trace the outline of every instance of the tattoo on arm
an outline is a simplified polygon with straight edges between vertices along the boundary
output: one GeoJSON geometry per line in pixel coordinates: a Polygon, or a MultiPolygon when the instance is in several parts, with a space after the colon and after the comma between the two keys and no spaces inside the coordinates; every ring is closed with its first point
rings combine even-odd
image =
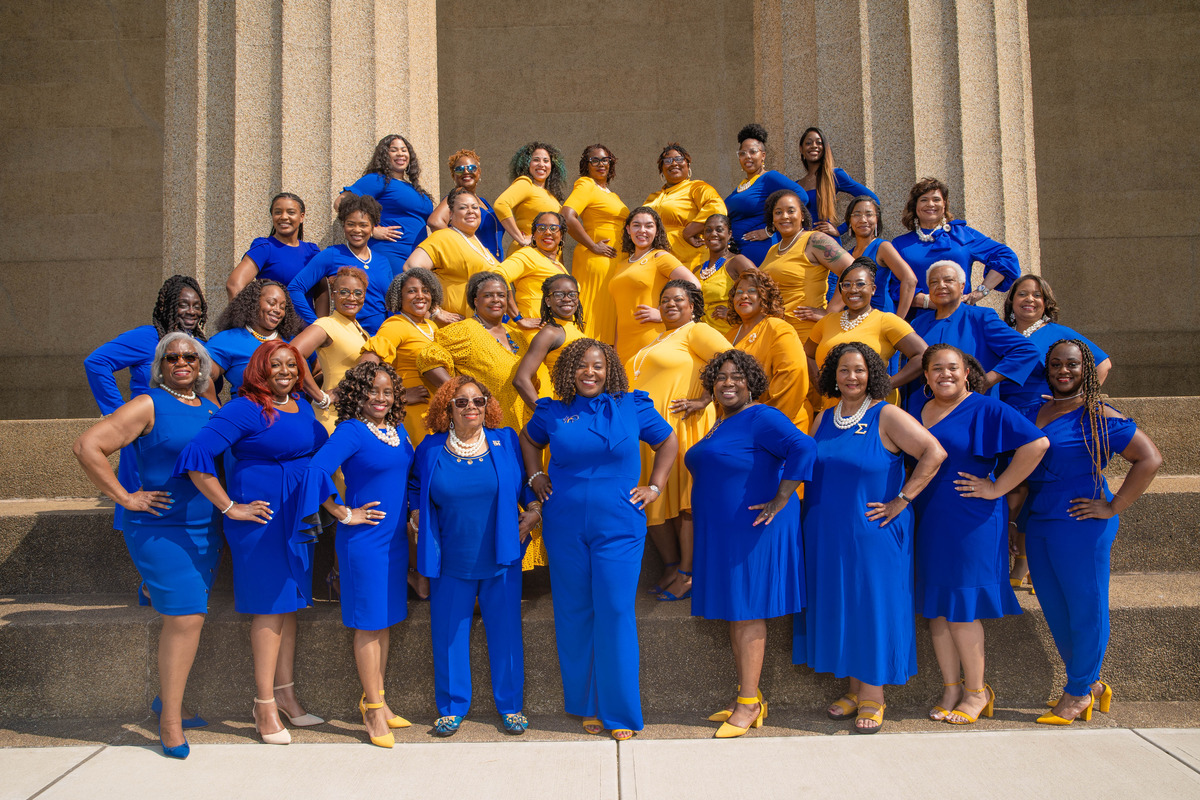
{"type": "Polygon", "coordinates": [[[809,240],[814,252],[825,265],[833,263],[839,259],[846,251],[831,237],[826,234],[816,232],[809,240]]]}

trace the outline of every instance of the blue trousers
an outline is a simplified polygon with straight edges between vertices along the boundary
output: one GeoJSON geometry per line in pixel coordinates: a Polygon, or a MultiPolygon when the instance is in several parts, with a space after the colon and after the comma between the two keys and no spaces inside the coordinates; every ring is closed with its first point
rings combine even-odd
{"type": "Polygon", "coordinates": [[[493,694],[497,711],[501,714],[521,713],[523,706],[524,668],[521,608],[522,571],[519,560],[494,578],[470,580],[444,576],[430,579],[430,609],[436,705],[440,716],[467,715],[472,699],[470,656],[470,630],[477,597],[485,628],[493,694]]]}
{"type": "Polygon", "coordinates": [[[1030,519],[1026,533],[1026,549],[1030,573],[1036,589],[1036,595],[1065,667],[1067,678],[1064,693],[1083,697],[1098,678],[1110,635],[1109,601],[1110,557],[1118,526],[1118,517],[1103,521],[1058,521],[1040,524],[1030,519]]]}
{"type": "Polygon", "coordinates": [[[639,653],[634,605],[645,540],[645,532],[599,533],[555,531],[545,534],[551,579],[556,639],[567,713],[585,717],[598,717],[606,729],[643,729],[643,719],[640,700],[639,653]]]}

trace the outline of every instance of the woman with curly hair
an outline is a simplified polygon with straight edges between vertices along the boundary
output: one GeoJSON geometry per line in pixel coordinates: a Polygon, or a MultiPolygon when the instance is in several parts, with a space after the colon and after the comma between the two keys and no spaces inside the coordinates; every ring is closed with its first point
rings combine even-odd
{"type": "Polygon", "coordinates": [[[614,347],[622,360],[628,360],[640,349],[651,342],[660,331],[655,323],[662,321],[656,306],[662,290],[668,280],[683,280],[700,287],[699,279],[672,254],[663,222],[656,210],[646,205],[633,210],[625,220],[621,249],[629,258],[617,260],[609,284],[609,291],[616,310],[615,339],[614,347]]]}
{"type": "MultiPolygon", "coordinates": [[[[341,267],[332,280],[333,310],[328,316],[320,317],[291,341],[305,359],[316,353],[323,378],[323,385],[330,391],[339,384],[348,369],[355,365],[369,336],[356,319],[363,306],[368,280],[366,273],[355,267],[341,267]]],[[[338,417],[337,409],[330,407],[328,390],[319,403],[316,417],[331,435],[338,417]]]]}
{"type": "Polygon", "coordinates": [[[1089,721],[1093,707],[1108,713],[1113,695],[1112,687],[1099,679],[1109,636],[1108,600],[1111,550],[1122,513],[1148,489],[1163,461],[1154,443],[1136,425],[1102,400],[1099,374],[1086,341],[1069,339],[1053,343],[1046,357],[1051,399],[1039,408],[1028,408],[1025,413],[1050,440],[1049,451],[1028,478],[1030,510],[1025,539],[1032,574],[1036,577],[1038,599],[1063,662],[1067,679],[1060,701],[1036,722],[1053,725],[1068,725],[1078,718],[1089,721]],[[1103,473],[1113,454],[1120,454],[1132,465],[1115,495],[1110,491],[1103,473]]]}
{"type": "Polygon", "coordinates": [[[818,127],[808,127],[799,139],[799,150],[805,174],[799,182],[806,192],[804,200],[815,230],[822,232],[836,240],[845,229],[836,226],[837,210],[837,193],[845,193],[854,196],[864,195],[878,201],[877,196],[866,186],[855,181],[842,169],[837,167],[825,135],[818,127]]]}
{"type": "Polygon", "coordinates": [[[405,263],[405,271],[415,268],[427,269],[436,275],[443,288],[444,304],[431,310],[431,318],[442,324],[449,324],[459,321],[473,312],[465,297],[466,288],[471,277],[481,272],[498,270],[501,265],[476,235],[480,224],[482,211],[479,199],[465,188],[455,188],[448,194],[447,201],[450,212],[449,227],[434,232],[415,249],[405,263]]]}
{"type": "Polygon", "coordinates": [[[704,256],[702,234],[704,221],[714,214],[728,214],[727,208],[718,191],[706,182],[691,178],[691,156],[682,145],[672,141],[664,147],[657,159],[658,171],[664,182],[662,188],[647,197],[642,206],[654,209],[660,215],[669,243],[668,249],[685,265],[691,265],[704,256]]]}
{"type": "Polygon", "coordinates": [[[321,249],[318,245],[304,240],[305,203],[298,195],[288,192],[282,192],[273,197],[269,206],[272,227],[267,237],[256,237],[225,283],[230,302],[250,281],[260,278],[276,280],[286,286],[291,280],[321,249]]]}
{"type": "Polygon", "coordinates": [[[572,275],[549,276],[543,283],[540,315],[544,326],[533,336],[528,350],[522,358],[513,380],[514,386],[529,408],[533,409],[539,397],[550,397],[552,389],[549,377],[554,373],[555,365],[569,343],[585,337],[579,285],[572,275]],[[534,380],[540,380],[540,391],[534,380]]]}
{"type": "Polygon", "coordinates": [[[510,162],[510,186],[495,200],[494,209],[498,221],[512,238],[505,254],[510,255],[520,247],[528,246],[532,240],[532,221],[538,214],[546,211],[559,212],[566,195],[566,168],[560,151],[552,145],[535,141],[525,145],[516,151],[510,162]]]}
{"type": "Polygon", "coordinates": [[[236,612],[252,615],[250,629],[256,693],[253,709],[256,730],[267,744],[289,744],[291,738],[276,712],[282,712],[295,727],[318,725],[324,720],[305,712],[294,691],[294,662],[297,624],[295,612],[312,604],[312,544],[296,542],[298,490],[311,457],[329,437],[307,403],[298,401],[296,391],[305,364],[293,345],[274,339],[256,350],[245,369],[240,394],[215,413],[180,454],[174,466],[174,477],[188,477],[224,518],[224,532],[232,557],[236,612]],[[216,477],[218,461],[227,450],[234,456],[226,469],[226,487],[216,477]]]}
{"type": "Polygon", "coordinates": [[[471,704],[470,631],[477,601],[485,627],[494,701],[506,732],[519,736],[529,725],[523,713],[524,665],[521,621],[522,549],[541,518],[541,508],[527,484],[517,432],[504,425],[500,405],[487,386],[469,375],[458,375],[443,383],[431,400],[427,423],[430,432],[418,448],[408,485],[408,505],[417,511],[418,571],[430,579],[430,616],[434,663],[435,699],[439,715],[433,728],[440,737],[456,734],[471,704]]]}
{"type": "Polygon", "coordinates": [[[336,389],[337,426],[309,463],[298,491],[300,524],[292,538],[293,546],[302,547],[316,540],[321,528],[320,507],[338,521],[335,544],[340,574],[340,596],[343,625],[354,630],[353,650],[363,693],[358,705],[371,743],[389,749],[395,742],[390,729],[408,727],[411,723],[391,712],[383,698],[390,628],[407,617],[406,591],[409,551],[405,529],[408,516],[405,496],[396,488],[407,485],[415,451],[400,425],[405,413],[399,378],[387,364],[363,363],[348,369],[336,389]],[[345,479],[342,504],[332,475],[340,470],[345,479]]]}
{"type": "Polygon", "coordinates": [[[794,618],[793,662],[849,680],[847,693],[828,707],[827,714],[833,720],[855,720],[855,733],[877,733],[883,722],[885,684],[904,684],[917,672],[913,599],[913,513],[908,506],[930,482],[946,455],[935,438],[907,413],[884,401],[890,387],[885,363],[873,349],[857,341],[835,345],[821,367],[819,383],[822,394],[839,399],[835,406],[819,412],[814,427],[816,462],[803,510],[806,611],[794,618]],[[905,455],[916,462],[909,477],[905,477],[905,455]]]}
{"type": "MultiPolygon", "coordinates": [[[[461,188],[475,195],[480,203],[480,221],[476,236],[484,246],[498,261],[503,260],[503,241],[504,230],[499,223],[492,207],[484,197],[478,193],[478,186],[482,179],[482,170],[480,158],[472,149],[461,149],[449,156],[448,163],[455,188],[461,188]]],[[[437,206],[427,220],[430,232],[445,229],[450,225],[451,212],[448,195],[437,206]]]]}
{"type": "MultiPolygon", "coordinates": [[[[130,400],[148,392],[156,348],[164,336],[171,332],[184,332],[203,342],[206,338],[204,328],[207,318],[207,306],[199,284],[191,276],[175,275],[166,280],[160,288],[151,316],[151,324],[140,326],[123,333],[92,351],[84,360],[84,369],[89,386],[102,415],[109,416],[126,402],[114,376],[123,369],[129,369],[130,400]]],[[[133,447],[122,448],[117,475],[120,485],[128,492],[136,492],[141,486],[137,471],[137,458],[133,447]]],[[[113,524],[114,530],[123,530],[124,509],[118,505],[115,510],[113,524]]],[[[206,399],[216,402],[214,382],[208,381],[202,391],[206,399]]]]}
{"type": "MultiPolygon", "coordinates": [[[[262,344],[277,340],[289,342],[304,329],[303,322],[296,313],[285,288],[277,282],[266,279],[258,279],[247,285],[223,311],[217,322],[217,332],[207,344],[214,363],[213,381],[223,377],[229,384],[231,397],[237,397],[243,380],[243,372],[256,349],[262,344]]],[[[324,396],[306,369],[302,371],[303,388],[315,399],[324,396]]]]}
{"type": "Polygon", "coordinates": [[[728,221],[738,251],[756,267],[761,263],[770,247],[779,241],[778,235],[768,232],[762,224],[766,198],[777,191],[785,189],[800,194],[802,187],[780,172],[765,168],[768,132],[761,124],[753,123],[743,127],[737,134],[739,163],[746,177],[724,200],[728,213],[728,221]]]}
{"type": "Polygon", "coordinates": [[[609,281],[614,271],[621,235],[621,228],[628,214],[628,207],[610,187],[616,173],[617,159],[606,145],[597,143],[585,147],[580,157],[578,178],[562,209],[568,232],[577,243],[572,256],[572,273],[579,282],[580,302],[587,336],[609,342],[615,341],[616,310],[608,289],[609,281]]]}
{"type": "Polygon", "coordinates": [[[571,342],[556,363],[553,378],[555,399],[542,398],[520,438],[528,481],[543,506],[545,537],[549,553],[556,641],[567,713],[583,717],[583,729],[593,735],[609,729],[614,739],[627,740],[643,727],[639,680],[639,654],[634,604],[645,544],[645,505],[659,495],[677,456],[677,437],[644,392],[631,391],[615,350],[605,343],[586,338],[571,342]],[[639,485],[641,441],[656,453],[648,484],[639,485]],[[541,470],[544,449],[551,447],[547,473],[541,470]]]}
{"type": "Polygon", "coordinates": [[[524,318],[536,320],[540,313],[543,283],[549,278],[569,274],[561,259],[563,238],[565,227],[564,217],[559,212],[541,212],[534,219],[532,225],[532,241],[530,245],[516,250],[495,270],[503,275],[513,289],[509,302],[510,317],[517,320],[524,318]]]}
{"type": "Polygon", "coordinates": [[[755,402],[769,386],[767,376],[752,356],[734,348],[715,355],[702,369],[700,380],[704,390],[722,409],[722,418],[687,454],[684,460],[693,480],[692,507],[695,524],[695,550],[692,616],[727,621],[738,681],[736,700],[709,718],[722,723],[714,738],[734,738],[762,725],[769,708],[759,688],[766,641],[766,619],[800,612],[804,606],[804,594],[800,505],[795,490],[812,476],[815,446],[812,439],[775,408],[755,402]]]}
{"type": "Polygon", "coordinates": [[[433,211],[432,197],[418,182],[421,171],[417,154],[409,140],[399,134],[388,134],[378,142],[361,178],[344,188],[334,204],[340,218],[340,207],[350,195],[369,196],[375,199],[381,207],[380,216],[375,219],[369,237],[370,248],[391,262],[387,277],[383,282],[381,291],[385,290],[393,275],[402,271],[403,265],[415,246],[425,236],[426,220],[433,211]]]}

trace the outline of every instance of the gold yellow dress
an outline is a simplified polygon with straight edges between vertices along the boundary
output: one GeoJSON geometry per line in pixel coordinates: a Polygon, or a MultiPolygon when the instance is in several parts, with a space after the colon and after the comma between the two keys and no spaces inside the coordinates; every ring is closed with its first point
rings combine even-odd
{"type": "Polygon", "coordinates": [[[708,261],[706,257],[693,265],[692,270],[700,281],[705,304],[705,313],[703,320],[723,335],[727,334],[731,327],[730,323],[725,320],[712,317],[713,310],[719,306],[727,306],[730,292],[734,283],[729,274],[724,268],[725,259],[721,259],[718,267],[714,270],[707,270],[708,261]]]}
{"type": "Polygon", "coordinates": [[[811,410],[806,401],[809,385],[807,357],[802,344],[794,329],[782,318],[766,316],[751,329],[735,326],[725,335],[732,346],[753,356],[762,367],[769,381],[767,390],[757,401],[773,406],[782,412],[803,432],[808,433],[811,420],[811,410]],[[734,340],[740,332],[742,337],[734,345],[734,340]]]}
{"type": "Polygon", "coordinates": [[[721,195],[714,187],[700,180],[687,179],[673,186],[664,185],[662,189],[648,196],[644,204],[655,209],[662,219],[672,251],[684,264],[692,264],[700,257],[706,257],[708,249],[694,247],[683,239],[682,232],[684,227],[693,222],[703,223],[713,214],[727,214],[727,208],[721,195]]]}
{"type": "Polygon", "coordinates": [[[495,258],[477,239],[468,237],[452,226],[432,233],[416,247],[426,252],[433,264],[432,269],[443,286],[443,309],[467,317],[475,313],[466,304],[466,285],[471,276],[482,271],[498,271],[499,263],[495,258]]]}
{"type": "Polygon", "coordinates": [[[616,260],[616,267],[609,282],[609,289],[616,311],[616,340],[614,346],[620,360],[624,363],[643,347],[651,342],[663,330],[659,324],[638,322],[634,316],[635,307],[642,304],[657,308],[660,295],[672,272],[682,265],[677,258],[663,250],[653,250],[634,263],[630,255],[616,260]]]}
{"type": "MultiPolygon", "coordinates": [[[[669,407],[672,400],[698,398],[704,393],[699,376],[701,370],[713,356],[730,348],[725,338],[705,323],[690,322],[672,331],[666,331],[635,353],[625,364],[631,390],[645,390],[653,401],[656,409],[672,426],[679,439],[679,450],[676,462],[659,498],[646,507],[647,525],[661,524],[691,509],[691,477],[683,462],[687,450],[710,430],[715,421],[715,407],[711,402],[702,412],[689,415],[685,420],[681,414],[671,412],[669,407]]],[[[647,484],[655,454],[643,443],[641,484],[647,484]]]]}
{"type": "MultiPolygon", "coordinates": [[[[828,314],[815,324],[810,334],[810,340],[817,345],[815,360],[819,370],[828,354],[836,345],[845,342],[857,341],[863,343],[879,354],[886,364],[898,350],[897,345],[906,336],[915,332],[912,326],[898,315],[872,308],[864,317],[860,317],[857,325],[848,331],[841,330],[841,313],[828,314]]],[[[899,389],[889,393],[887,400],[895,404],[899,403],[899,389]]],[[[837,403],[837,398],[824,398],[824,408],[831,407],[837,403]]]]}
{"type": "MultiPolygon", "coordinates": [[[[557,212],[561,210],[561,203],[548,191],[542,187],[538,187],[529,176],[522,175],[512,182],[492,204],[498,223],[514,217],[519,230],[526,235],[530,235],[533,221],[542,212],[557,212]]],[[[511,254],[520,247],[515,241],[511,239],[506,247],[506,256],[511,254]]]]}
{"type": "Polygon", "coordinates": [[[803,342],[807,340],[814,323],[796,318],[792,313],[797,307],[804,306],[823,309],[827,306],[826,295],[829,270],[823,266],[812,262],[805,256],[805,249],[813,231],[806,231],[799,235],[783,254],[779,253],[782,242],[772,245],[759,268],[773,279],[780,291],[784,307],[784,319],[793,326],[803,342]]]}
{"type": "MultiPolygon", "coordinates": [[[[323,390],[330,393],[341,381],[347,370],[356,364],[364,344],[370,337],[357,321],[349,318],[334,310],[327,316],[318,318],[314,324],[322,328],[330,339],[330,344],[318,348],[316,352],[323,377],[323,390]]],[[[331,403],[326,409],[314,408],[316,419],[332,434],[337,418],[337,408],[331,403]]]]}
{"type": "MultiPolygon", "coordinates": [[[[516,348],[516,352],[497,341],[475,317],[470,317],[437,330],[432,342],[417,356],[417,369],[421,374],[442,366],[452,376],[462,374],[471,375],[484,384],[498,401],[503,413],[502,425],[519,432],[532,413],[522,400],[513,385],[513,378],[522,356],[528,349],[530,333],[513,324],[504,325],[516,348]]],[[[523,570],[548,563],[539,527],[536,531],[523,559],[523,570]]]]}
{"type": "Polygon", "coordinates": [[[586,336],[611,344],[616,340],[616,312],[607,286],[620,258],[623,228],[629,209],[614,191],[601,189],[591,177],[584,176],[577,179],[571,193],[562,206],[575,210],[588,236],[597,244],[606,243],[617,252],[617,257],[610,258],[593,253],[581,244],[576,245],[572,258],[572,273],[578,283],[586,336]]]}
{"type": "MultiPolygon", "coordinates": [[[[376,335],[367,340],[362,349],[362,353],[373,353],[394,369],[400,379],[404,390],[423,385],[430,391],[430,386],[423,381],[417,366],[418,356],[434,339],[438,327],[426,319],[418,324],[405,314],[401,313],[389,317],[381,326],[376,335]]],[[[414,447],[418,445],[427,433],[424,422],[428,407],[427,402],[405,406],[404,427],[414,447]]]]}
{"type": "Polygon", "coordinates": [[[515,289],[515,301],[521,317],[541,317],[542,284],[548,278],[555,275],[566,275],[570,274],[560,262],[550,258],[531,245],[517,249],[502,262],[497,270],[515,289]]]}
{"type": "Polygon", "coordinates": [[[547,371],[547,379],[543,380],[539,396],[544,397],[553,397],[553,389],[552,384],[555,365],[567,346],[577,339],[595,337],[587,337],[584,331],[572,320],[556,320],[559,326],[563,328],[566,337],[561,345],[557,348],[548,352],[545,357],[544,364],[547,371]]]}

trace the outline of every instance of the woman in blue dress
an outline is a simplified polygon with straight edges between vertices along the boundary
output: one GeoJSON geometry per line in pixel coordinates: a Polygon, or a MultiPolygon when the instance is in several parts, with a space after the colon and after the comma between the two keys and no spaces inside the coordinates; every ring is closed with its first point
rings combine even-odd
{"type": "Polygon", "coordinates": [[[425,237],[427,219],[435,208],[431,196],[421,185],[419,179],[421,172],[418,156],[409,140],[399,134],[389,134],[379,141],[360,179],[343,188],[343,192],[335,201],[335,210],[339,211],[348,194],[373,197],[381,207],[381,217],[375,223],[370,240],[370,248],[391,262],[388,278],[382,281],[382,291],[386,291],[392,276],[402,273],[404,263],[416,245],[425,237]]]}
{"type": "MultiPolygon", "coordinates": [[[[475,195],[480,205],[480,220],[475,235],[484,247],[496,258],[497,262],[504,260],[503,236],[505,231],[499,222],[491,205],[478,191],[478,186],[482,179],[482,170],[480,158],[472,149],[460,149],[449,157],[448,162],[454,187],[463,189],[475,195]]],[[[447,195],[436,207],[427,220],[429,231],[446,229],[450,223],[451,214],[447,195]]]]}
{"type": "Polygon", "coordinates": [[[799,139],[799,151],[806,174],[798,181],[805,190],[804,198],[813,223],[813,228],[838,240],[847,228],[837,226],[837,194],[844,193],[854,196],[864,195],[878,201],[878,197],[869,188],[853,179],[842,169],[837,167],[825,134],[818,127],[808,127],[799,139]]]}
{"type": "MultiPolygon", "coordinates": [[[[84,369],[90,389],[103,416],[111,415],[125,402],[114,375],[124,369],[129,369],[130,399],[147,393],[156,347],[167,333],[177,331],[187,333],[200,341],[206,341],[204,326],[207,319],[207,306],[198,282],[190,276],[174,275],[165,281],[159,291],[149,324],[129,330],[95,349],[84,359],[84,369]]],[[[117,473],[120,484],[127,492],[137,491],[141,484],[137,471],[137,458],[133,448],[122,450],[117,473]]],[[[124,508],[119,505],[115,509],[113,527],[119,531],[123,529],[124,508]]],[[[202,392],[211,401],[216,400],[213,382],[208,381],[202,392]]]]}
{"type": "MultiPolygon", "coordinates": [[[[882,237],[883,229],[881,210],[878,201],[866,195],[853,198],[846,208],[845,223],[855,239],[850,251],[856,259],[862,257],[868,258],[881,268],[876,275],[876,289],[871,300],[872,307],[906,318],[912,305],[918,281],[913,269],[899,254],[891,243],[882,237]]],[[[826,300],[831,300],[838,278],[831,273],[829,279],[829,293],[826,300]]]]}
{"type": "Polygon", "coordinates": [[[297,610],[312,605],[312,545],[292,542],[297,525],[296,494],[311,456],[329,437],[308,406],[294,395],[304,364],[297,350],[286,342],[272,341],[255,351],[249,362],[239,396],[224,406],[182,451],[174,467],[175,476],[187,476],[224,517],[224,531],[232,556],[236,611],[253,615],[250,629],[256,692],[253,710],[256,729],[267,744],[289,744],[290,736],[276,712],[281,710],[294,726],[321,724],[321,718],[305,713],[293,689],[297,610]],[[216,478],[216,462],[227,449],[234,456],[226,474],[227,491],[216,478]]]}
{"type": "Polygon", "coordinates": [[[769,232],[762,226],[766,199],[777,190],[786,189],[805,197],[801,186],[779,171],[765,169],[767,132],[760,124],[748,124],[738,132],[738,159],[746,177],[725,199],[732,235],[737,247],[737,252],[749,259],[755,267],[760,265],[771,246],[780,240],[779,234],[769,232]]]}
{"type": "Polygon", "coordinates": [[[520,439],[529,483],[544,505],[543,535],[549,558],[556,638],[567,713],[583,717],[583,729],[593,735],[609,729],[614,739],[627,740],[643,727],[639,680],[639,653],[634,605],[646,538],[645,505],[660,496],[677,454],[677,437],[645,392],[628,392],[628,381],[616,352],[605,343],[583,337],[567,345],[555,365],[552,381],[556,399],[541,398],[520,439]],[[637,485],[641,472],[641,441],[656,451],[648,485],[637,485]],[[550,446],[549,475],[541,471],[542,450],[550,446]]]}
{"type": "Polygon", "coordinates": [[[526,483],[517,432],[502,425],[503,415],[498,401],[483,384],[471,376],[458,375],[443,383],[431,400],[425,422],[430,432],[420,443],[408,488],[408,505],[417,511],[418,571],[430,579],[430,614],[434,661],[435,699],[439,715],[433,730],[441,737],[456,734],[471,705],[470,630],[477,601],[485,627],[494,701],[506,732],[517,735],[524,733],[529,723],[523,713],[524,669],[521,605],[523,545],[540,519],[540,505],[526,483]]]}
{"type": "Polygon", "coordinates": [[[388,749],[395,744],[391,730],[412,724],[390,711],[383,696],[391,627],[407,617],[408,540],[406,534],[407,504],[397,487],[407,486],[414,450],[402,426],[404,411],[400,381],[390,366],[369,361],[350,368],[336,388],[337,421],[333,433],[308,464],[299,493],[301,523],[291,542],[296,547],[314,542],[320,530],[319,508],[323,508],[338,521],[335,546],[340,573],[340,601],[343,625],[354,630],[353,651],[363,691],[359,706],[371,743],[388,749]],[[345,502],[340,504],[333,476],[340,468],[345,482],[345,502]]]}
{"type": "Polygon", "coordinates": [[[909,231],[892,240],[892,244],[903,259],[911,266],[919,281],[912,309],[930,308],[931,299],[925,274],[934,262],[949,260],[959,265],[964,272],[965,301],[972,306],[988,295],[992,290],[1005,291],[1020,274],[1020,264],[1012,249],[955,219],[951,212],[949,190],[945,183],[936,178],[923,178],[912,187],[902,218],[902,226],[909,231]],[[984,265],[981,285],[972,289],[969,282],[973,263],[978,261],[984,265]]]}
{"type": "Polygon", "coordinates": [[[166,756],[185,759],[190,751],[182,730],[207,725],[201,717],[183,718],[183,696],[200,637],[221,548],[221,536],[211,504],[185,479],[172,477],[177,456],[217,410],[216,404],[201,396],[211,376],[211,360],[202,344],[184,332],[167,332],[156,348],[148,391],[131,399],[80,436],[74,446],[75,455],[92,483],[126,511],[124,537],[131,556],[143,580],[138,604],[150,604],[162,617],[158,656],[160,692],[151,709],[160,712],[160,743],[166,756]],[[136,457],[141,484],[132,492],[123,488],[109,464],[108,455],[128,446],[136,457]]]}
{"type": "Polygon", "coordinates": [[[836,721],[854,719],[857,733],[873,734],[882,726],[885,707],[884,684],[904,684],[917,672],[913,604],[913,515],[909,504],[922,492],[946,456],[936,440],[915,419],[885,400],[891,388],[886,366],[877,352],[859,341],[835,345],[822,365],[818,382],[821,393],[839,402],[819,414],[813,425],[817,459],[803,504],[804,560],[807,609],[794,617],[793,662],[849,680],[847,692],[828,707],[827,716],[836,721]],[[917,462],[910,475],[905,477],[904,455],[917,462]]]}
{"type": "Polygon", "coordinates": [[[916,501],[916,610],[930,621],[931,638],[945,687],[942,699],[930,712],[930,719],[957,725],[974,723],[980,715],[991,717],[995,694],[985,680],[983,620],[1022,613],[1007,577],[1009,572],[1006,495],[1032,472],[1050,445],[1044,435],[1010,406],[978,393],[978,376],[969,375],[967,359],[958,347],[938,343],[927,348],[921,363],[933,397],[923,407],[920,419],[948,455],[925,492],[916,501]],[[1011,452],[1006,467],[999,458],[1011,452]]]}
{"type": "Polygon", "coordinates": [[[320,250],[320,246],[304,240],[305,203],[297,194],[282,192],[273,197],[269,207],[272,227],[267,237],[256,237],[225,283],[230,302],[253,280],[261,278],[274,280],[286,286],[320,250]]]}
{"type": "Polygon", "coordinates": [[[1047,363],[1051,400],[1039,408],[1026,409],[1029,417],[1050,439],[1050,451],[1029,477],[1029,515],[1025,538],[1031,572],[1037,580],[1037,597],[1065,667],[1067,679],[1062,696],[1051,711],[1036,720],[1046,725],[1070,725],[1078,716],[1089,721],[1093,706],[1108,713],[1114,690],[1099,677],[1109,637],[1109,603],[1110,556],[1122,513],[1147,490],[1163,461],[1155,444],[1128,419],[1102,401],[1098,373],[1087,344],[1080,340],[1060,340],[1049,349],[1047,363]],[[1113,454],[1119,454],[1132,464],[1116,495],[1110,491],[1103,472],[1113,454]]]}
{"type": "MultiPolygon", "coordinates": [[[[999,400],[1000,392],[998,385],[1004,380],[1020,387],[1040,362],[1040,353],[1031,342],[1003,323],[996,311],[988,307],[968,305],[962,293],[966,277],[960,265],[948,260],[934,263],[926,272],[933,309],[919,314],[912,321],[913,330],[930,346],[940,343],[952,345],[978,360],[985,372],[985,384],[978,390],[999,400]]],[[[928,393],[925,383],[919,380],[909,384],[906,406],[909,413],[919,418],[928,393]]]]}
{"type": "Polygon", "coordinates": [[[755,402],[768,388],[768,378],[753,356],[733,348],[713,357],[702,370],[701,382],[707,395],[711,395],[723,412],[720,421],[685,454],[685,463],[693,478],[692,505],[695,530],[691,615],[728,621],[739,687],[734,703],[710,719],[722,722],[714,738],[734,738],[745,734],[751,726],[761,727],[769,707],[759,688],[766,641],[766,619],[802,611],[805,600],[799,501],[794,496],[799,485],[811,477],[815,451],[814,442],[776,408],[755,402]]]}
{"type": "MultiPolygon", "coordinates": [[[[214,363],[214,379],[223,378],[229,385],[231,398],[236,398],[243,381],[243,373],[253,354],[260,345],[274,341],[289,341],[303,330],[304,324],[293,308],[284,286],[274,280],[258,279],[247,285],[222,312],[217,323],[218,331],[207,344],[214,363]]],[[[322,393],[317,390],[313,397],[322,397],[322,393]]]]}

